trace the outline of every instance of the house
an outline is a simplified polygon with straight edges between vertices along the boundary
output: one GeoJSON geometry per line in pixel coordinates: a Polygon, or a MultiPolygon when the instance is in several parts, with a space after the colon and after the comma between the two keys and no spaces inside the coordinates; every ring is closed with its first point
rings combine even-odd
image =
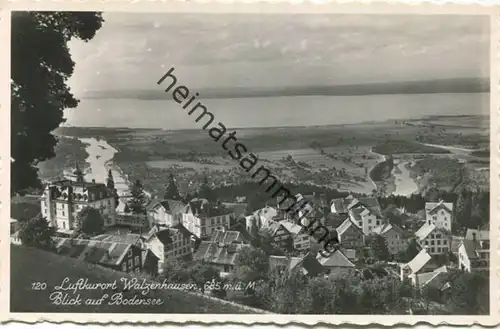
{"type": "Polygon", "coordinates": [[[149,249],[143,249],[142,252],[142,259],[141,257],[142,265],[142,269],[144,272],[152,275],[155,276],[159,273],[160,273],[159,268],[159,257],[158,257],[153,253],[151,249],[147,248],[149,249]]]}
{"type": "Polygon", "coordinates": [[[460,245],[458,254],[459,266],[461,270],[470,272],[480,270],[488,270],[490,262],[489,256],[490,250],[489,240],[485,240],[481,241],[464,239],[460,245]]]}
{"type": "Polygon", "coordinates": [[[210,240],[211,241],[202,241],[193,256],[193,260],[202,261],[216,267],[221,271],[223,275],[231,272],[234,268],[236,258],[243,248],[250,247],[250,245],[243,243],[243,238],[240,232],[235,231],[215,230],[215,231],[210,240]]]}
{"type": "Polygon", "coordinates": [[[301,251],[310,249],[311,241],[311,236],[305,231],[303,227],[290,221],[286,220],[279,221],[284,228],[284,229],[288,231],[290,235],[293,240],[293,249],[301,251]]]}
{"type": "Polygon", "coordinates": [[[182,224],[187,230],[199,238],[205,238],[211,235],[216,229],[229,228],[231,218],[235,216],[234,212],[221,205],[213,205],[208,202],[208,200],[204,199],[195,198],[188,203],[182,215],[182,224]]]}
{"type": "Polygon", "coordinates": [[[426,222],[428,224],[434,224],[436,227],[445,229],[451,232],[453,206],[453,203],[449,203],[442,201],[436,202],[426,202],[425,206],[426,222]]]}
{"type": "Polygon", "coordinates": [[[271,221],[267,227],[263,227],[260,231],[260,234],[266,234],[270,236],[273,242],[281,248],[287,250],[293,247],[294,243],[294,237],[283,223],[284,221],[279,222],[275,221],[271,221]]]}
{"type": "Polygon", "coordinates": [[[354,198],[354,197],[350,195],[345,198],[340,198],[332,199],[330,203],[331,213],[336,214],[347,214],[349,209],[348,210],[348,205],[351,203],[354,198]]]}
{"type": "Polygon", "coordinates": [[[154,200],[147,206],[147,210],[150,227],[153,227],[154,225],[158,225],[171,227],[180,224],[182,219],[182,214],[186,206],[184,203],[178,200],[166,199],[164,200],[154,200]]]}
{"type": "Polygon", "coordinates": [[[309,253],[302,257],[277,256],[271,255],[269,258],[269,264],[270,270],[278,271],[280,273],[286,273],[290,274],[296,272],[300,272],[305,275],[312,277],[325,273],[325,269],[315,257],[310,253],[309,253]]]}
{"type": "Polygon", "coordinates": [[[377,227],[375,227],[371,233],[383,236],[386,240],[389,252],[393,255],[397,254],[397,253],[406,251],[408,244],[408,240],[409,239],[405,238],[403,230],[395,225],[388,223],[377,227]]]}
{"type": "Polygon", "coordinates": [[[382,217],[381,210],[380,206],[377,199],[372,197],[368,197],[358,198],[351,197],[344,200],[344,205],[349,202],[346,207],[348,211],[349,216],[354,223],[360,228],[365,235],[371,234],[374,228],[381,225],[385,223],[382,217]]]}
{"type": "Polygon", "coordinates": [[[350,218],[348,214],[349,213],[338,214],[330,213],[321,218],[321,222],[327,229],[331,231],[335,231],[345,220],[350,218]]]}
{"type": "Polygon", "coordinates": [[[73,233],[75,226],[77,215],[84,207],[91,207],[99,210],[104,219],[104,226],[108,227],[116,224],[115,209],[115,199],[114,192],[107,188],[105,184],[93,182],[77,181],[66,179],[50,182],[45,188],[41,198],[41,211],[42,215],[49,223],[50,227],[56,227],[58,232],[69,234],[73,233]]]}
{"type": "Polygon", "coordinates": [[[90,263],[100,265],[118,271],[130,273],[140,273],[142,269],[142,249],[138,246],[134,244],[95,240],[78,239],[54,237],[54,241],[57,254],[74,258],[90,263]]]}
{"type": "Polygon", "coordinates": [[[362,247],[364,244],[364,237],[363,233],[360,228],[349,219],[345,219],[341,225],[336,228],[336,230],[340,244],[345,248],[354,248],[354,249],[362,247]]]}
{"type": "Polygon", "coordinates": [[[410,275],[410,281],[412,285],[421,289],[427,287],[433,287],[443,291],[450,287],[450,280],[455,271],[447,266],[442,266],[432,271],[423,273],[410,275]]]}
{"type": "Polygon", "coordinates": [[[275,208],[268,206],[263,208],[255,211],[250,215],[245,217],[246,221],[246,228],[248,232],[251,232],[254,226],[256,226],[258,230],[263,227],[268,226],[271,221],[277,216],[278,212],[275,208]]]}
{"type": "Polygon", "coordinates": [[[472,229],[468,228],[466,232],[465,239],[475,241],[488,241],[488,243],[490,239],[489,236],[489,232],[488,230],[484,230],[472,229]]]}
{"type": "Polygon", "coordinates": [[[434,255],[445,254],[451,251],[451,233],[442,227],[438,227],[434,224],[426,222],[415,234],[417,241],[421,247],[426,249],[430,255],[434,255]]]}
{"type": "Polygon", "coordinates": [[[321,265],[325,268],[328,273],[331,274],[339,275],[353,273],[355,270],[355,266],[342,251],[337,250],[327,257],[323,257],[320,253],[317,255],[317,259],[321,265]]]}
{"type": "Polygon", "coordinates": [[[428,253],[426,249],[422,249],[411,261],[407,263],[400,266],[400,275],[401,281],[409,277],[414,274],[418,274],[426,272],[432,271],[438,267],[432,259],[432,256],[428,253]]]}
{"type": "Polygon", "coordinates": [[[146,236],[145,241],[148,247],[159,260],[158,263],[158,273],[162,273],[165,262],[182,258],[192,254],[192,234],[180,224],[173,227],[154,226],[146,236]]]}

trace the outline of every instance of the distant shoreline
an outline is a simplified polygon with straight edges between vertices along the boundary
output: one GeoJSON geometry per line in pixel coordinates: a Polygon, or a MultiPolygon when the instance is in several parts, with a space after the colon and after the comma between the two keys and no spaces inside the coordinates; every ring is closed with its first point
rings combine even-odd
{"type": "MultiPolygon", "coordinates": [[[[227,127],[227,129],[244,131],[245,130],[258,130],[281,129],[303,129],[314,128],[325,129],[329,127],[338,127],[351,126],[390,123],[396,121],[418,121],[445,118],[456,118],[479,117],[483,117],[489,120],[489,114],[472,114],[450,115],[434,115],[401,119],[397,118],[391,119],[383,119],[379,121],[370,120],[350,123],[338,124],[313,125],[305,126],[289,126],[249,127],[227,127]]],[[[182,128],[178,129],[150,128],[138,127],[139,128],[129,127],[93,126],[60,126],[53,131],[57,134],[57,131],[61,129],[76,129],[97,130],[95,129],[104,130],[110,130],[127,132],[130,131],[164,131],[168,132],[170,131],[174,132],[185,131],[185,132],[194,131],[199,132],[200,130],[195,128],[187,129],[182,128]]]]}

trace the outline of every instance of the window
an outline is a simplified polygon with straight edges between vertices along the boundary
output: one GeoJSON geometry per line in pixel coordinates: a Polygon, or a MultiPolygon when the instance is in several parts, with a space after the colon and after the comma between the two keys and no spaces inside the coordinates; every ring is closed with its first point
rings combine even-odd
{"type": "Polygon", "coordinates": [[[434,246],[435,245],[435,241],[433,240],[431,240],[430,243],[431,246],[434,246]]]}
{"type": "Polygon", "coordinates": [[[128,251],[128,256],[131,257],[132,257],[132,251],[130,248],[128,251]]]}
{"type": "Polygon", "coordinates": [[[64,220],[62,223],[63,225],[63,229],[67,229],[66,228],[64,220]]]}
{"type": "Polygon", "coordinates": [[[132,259],[129,259],[128,262],[128,268],[130,268],[130,270],[133,266],[133,264],[132,259]]]}
{"type": "Polygon", "coordinates": [[[372,220],[370,219],[369,218],[368,223],[371,224],[372,220]]]}
{"type": "Polygon", "coordinates": [[[444,252],[448,252],[448,248],[447,247],[443,247],[442,250],[444,252]]]}
{"type": "Polygon", "coordinates": [[[441,240],[437,240],[436,243],[438,245],[442,244],[441,243],[441,240]]]}
{"type": "Polygon", "coordinates": [[[135,273],[139,274],[140,273],[140,269],[138,268],[136,268],[135,271],[135,273]]]}
{"type": "Polygon", "coordinates": [[[437,239],[441,238],[441,235],[440,234],[436,234],[435,236],[437,239]]]}
{"type": "Polygon", "coordinates": [[[435,248],[433,247],[431,247],[430,250],[431,253],[434,253],[435,252],[435,248]]]}
{"type": "Polygon", "coordinates": [[[126,262],[123,262],[122,265],[122,271],[126,272],[127,271],[127,267],[126,262]]]}
{"type": "Polygon", "coordinates": [[[135,265],[139,265],[140,261],[139,260],[139,256],[135,256],[134,261],[135,265]]]}
{"type": "Polygon", "coordinates": [[[437,252],[441,252],[441,248],[439,247],[437,247],[437,252]]]}

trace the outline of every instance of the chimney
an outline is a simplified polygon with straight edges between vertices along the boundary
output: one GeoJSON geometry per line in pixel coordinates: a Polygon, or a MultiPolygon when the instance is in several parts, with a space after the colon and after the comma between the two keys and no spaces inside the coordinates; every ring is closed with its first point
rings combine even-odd
{"type": "Polygon", "coordinates": [[[92,183],[96,184],[95,183],[95,179],[92,179],[92,183]]]}

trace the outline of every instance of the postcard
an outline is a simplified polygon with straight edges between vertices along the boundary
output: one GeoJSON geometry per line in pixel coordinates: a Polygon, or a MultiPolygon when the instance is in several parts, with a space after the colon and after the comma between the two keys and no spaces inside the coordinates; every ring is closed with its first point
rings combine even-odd
{"type": "Polygon", "coordinates": [[[3,55],[1,101],[4,118],[1,143],[1,176],[0,300],[2,321],[91,323],[273,323],[379,325],[430,323],[498,325],[499,321],[498,232],[499,169],[498,66],[499,31],[497,7],[473,5],[342,4],[131,2],[9,2],[1,13],[3,55]]]}

